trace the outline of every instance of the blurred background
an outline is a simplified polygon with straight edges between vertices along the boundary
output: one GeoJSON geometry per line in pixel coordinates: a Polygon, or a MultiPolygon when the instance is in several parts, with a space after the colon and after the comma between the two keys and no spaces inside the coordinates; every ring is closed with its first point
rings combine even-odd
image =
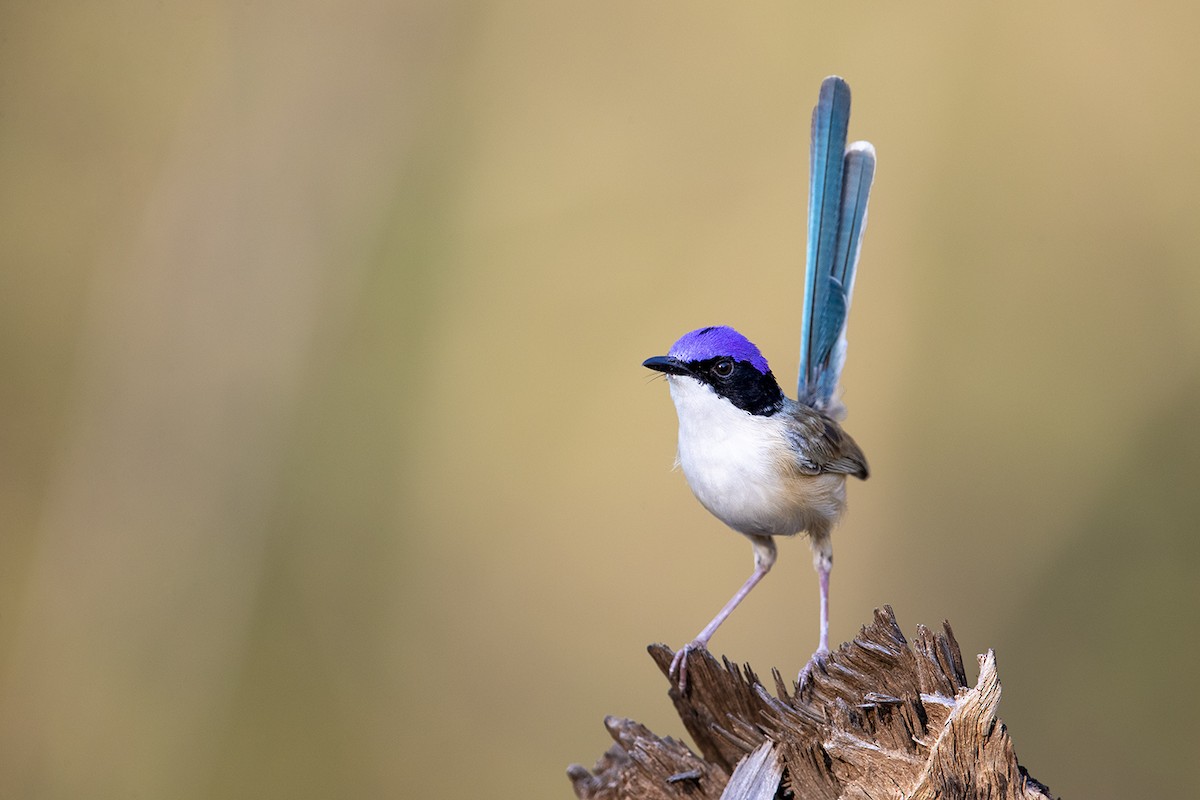
{"type": "MultiPolygon", "coordinates": [[[[34,798],[571,797],[566,765],[594,762],[609,745],[603,715],[632,716],[663,735],[683,735],[645,645],[688,641],[751,571],[751,547],[703,511],[672,467],[676,418],[665,387],[639,365],[695,326],[731,323],[763,347],[785,387],[794,386],[804,250],[810,112],[823,76],[842,73],[855,90],[851,135],[875,143],[880,163],[850,326],[846,426],[870,456],[872,479],[850,485],[850,512],[834,536],[833,639],[849,640],[879,604],[892,603],[906,632],[950,618],[975,678],[973,655],[995,647],[1005,694],[1000,707],[1023,765],[1062,797],[1186,796],[1195,783],[1200,550],[1200,298],[1198,10],[1192,3],[841,4],[662,2],[5,3],[0,28],[0,796],[34,798]]],[[[785,541],[777,568],[712,642],[714,652],[793,675],[816,645],[818,592],[805,542],[785,541]]]]}

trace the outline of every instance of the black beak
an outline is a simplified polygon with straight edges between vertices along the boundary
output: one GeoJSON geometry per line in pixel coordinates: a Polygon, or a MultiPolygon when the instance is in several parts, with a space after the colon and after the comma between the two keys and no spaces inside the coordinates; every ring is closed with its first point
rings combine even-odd
{"type": "Polygon", "coordinates": [[[655,356],[644,360],[643,365],[644,367],[670,375],[687,375],[691,374],[684,364],[676,358],[668,356],[655,356]]]}

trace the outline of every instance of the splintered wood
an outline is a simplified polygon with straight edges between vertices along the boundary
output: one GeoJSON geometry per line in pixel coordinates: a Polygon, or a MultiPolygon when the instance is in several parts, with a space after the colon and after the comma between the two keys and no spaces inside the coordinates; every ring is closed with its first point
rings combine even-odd
{"type": "MultiPolygon", "coordinates": [[[[947,622],[939,635],[920,625],[911,647],[902,634],[890,607],[882,608],[854,641],[844,644],[813,671],[813,679],[797,690],[773,670],[774,694],[767,690],[753,671],[698,650],[688,658],[688,691],[682,695],[672,681],[670,696],[700,755],[672,737],[661,738],[633,720],[609,717],[604,722],[615,743],[590,771],[577,764],[567,771],[579,799],[587,800],[743,798],[814,800],[901,798],[1050,798],[1050,793],[1018,764],[1006,728],[995,716],[1001,693],[992,651],[981,657],[979,680],[969,688],[959,647],[947,622]]],[[[674,653],[663,645],[653,645],[648,650],[665,676],[674,653]]]]}

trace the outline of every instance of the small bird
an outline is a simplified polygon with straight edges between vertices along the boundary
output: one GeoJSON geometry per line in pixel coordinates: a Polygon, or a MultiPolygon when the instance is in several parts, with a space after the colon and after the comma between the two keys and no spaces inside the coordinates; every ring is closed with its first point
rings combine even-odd
{"type": "Polygon", "coordinates": [[[803,686],[815,662],[828,652],[828,591],[832,560],[831,531],[844,510],[846,477],[868,478],[868,465],[861,449],[839,424],[846,411],[837,395],[846,349],[845,329],[875,166],[875,149],[867,142],[846,143],[850,108],[850,87],[838,76],[825,78],[813,113],[807,257],[797,401],[785,396],[759,348],[728,326],[709,326],[688,332],[672,345],[667,355],[648,358],[643,366],[665,374],[679,421],[677,462],[698,501],[725,524],[750,539],[754,549],[754,573],[697,636],[675,654],[670,670],[685,691],[688,653],[705,648],[716,630],[768,572],[777,558],[773,537],[808,533],[820,586],[820,632],[818,649],[799,675],[803,686]]]}

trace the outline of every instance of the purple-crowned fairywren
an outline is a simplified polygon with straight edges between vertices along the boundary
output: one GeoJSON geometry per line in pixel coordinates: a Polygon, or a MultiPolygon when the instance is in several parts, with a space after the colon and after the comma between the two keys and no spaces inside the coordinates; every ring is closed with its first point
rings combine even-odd
{"type": "Polygon", "coordinates": [[[813,115],[807,257],[797,401],[785,396],[759,349],[743,335],[727,326],[704,327],[687,333],[672,345],[667,355],[648,358],[643,365],[666,375],[679,422],[677,462],[694,494],[708,511],[752,542],[755,571],[701,632],[675,654],[670,670],[685,691],[688,653],[705,648],[715,631],[768,572],[777,557],[773,537],[808,533],[820,586],[820,632],[818,648],[799,676],[802,686],[816,660],[828,653],[828,590],[832,560],[831,531],[845,507],[845,477],[868,478],[868,466],[860,447],[838,424],[846,412],[836,394],[846,351],[845,329],[875,166],[875,149],[866,141],[846,145],[851,93],[845,80],[835,76],[824,79],[813,115]]]}

